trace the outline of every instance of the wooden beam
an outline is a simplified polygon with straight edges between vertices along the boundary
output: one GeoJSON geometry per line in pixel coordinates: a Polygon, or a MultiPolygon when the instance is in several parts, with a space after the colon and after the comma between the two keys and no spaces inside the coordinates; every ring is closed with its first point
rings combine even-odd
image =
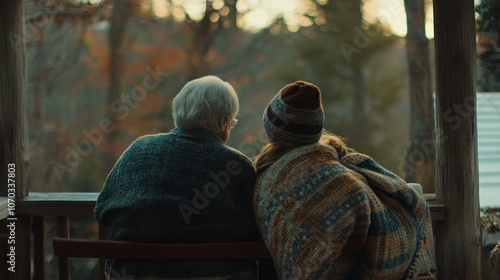
{"type": "MultiPolygon", "coordinates": [[[[0,124],[0,179],[2,183],[0,190],[0,196],[14,195],[10,190],[15,190],[15,198],[21,198],[28,195],[27,124],[26,70],[25,61],[24,34],[24,1],[0,1],[0,124]],[[15,180],[7,182],[7,178],[15,180]],[[7,183],[14,184],[12,188],[7,183]]],[[[31,230],[31,217],[16,214],[16,245],[15,249],[16,257],[16,272],[7,274],[7,279],[31,279],[31,250],[30,246],[31,230]]]]}
{"type": "MultiPolygon", "coordinates": [[[[37,216],[57,216],[61,215],[72,216],[93,216],[96,202],[99,193],[95,192],[88,192],[84,193],[76,192],[48,192],[42,193],[36,192],[32,192],[29,196],[16,201],[16,213],[37,216]]],[[[424,197],[430,205],[431,219],[435,221],[444,221],[445,219],[446,210],[443,204],[437,202],[434,194],[424,194],[424,197]]],[[[0,196],[0,214],[2,207],[2,199],[0,196]]]]}
{"type": "Polygon", "coordinates": [[[22,199],[17,200],[16,205],[17,209],[17,213],[22,214],[46,216],[52,215],[59,216],[57,215],[74,216],[94,216],[94,210],[97,198],[99,193],[95,192],[91,193],[69,192],[64,193],[60,192],[48,192],[44,193],[32,192],[29,196],[22,199]]]}
{"type": "MultiPolygon", "coordinates": [[[[15,164],[15,173],[16,197],[21,198],[28,195],[28,191],[27,178],[28,174],[27,145],[27,109],[26,86],[26,74],[24,46],[24,14],[23,1],[0,1],[0,113],[0,151],[2,151],[0,158],[0,176],[3,185],[7,183],[8,170],[9,164],[15,164]]],[[[7,196],[7,188],[3,187],[0,190],[0,196],[7,196]]]]}
{"type": "Polygon", "coordinates": [[[434,0],[434,11],[435,42],[436,54],[436,108],[438,137],[437,141],[436,182],[436,196],[437,202],[446,205],[446,221],[436,223],[437,227],[436,249],[437,279],[477,279],[481,273],[482,248],[479,215],[478,180],[477,136],[476,119],[476,95],[475,90],[476,74],[475,28],[474,0],[434,0]]]}

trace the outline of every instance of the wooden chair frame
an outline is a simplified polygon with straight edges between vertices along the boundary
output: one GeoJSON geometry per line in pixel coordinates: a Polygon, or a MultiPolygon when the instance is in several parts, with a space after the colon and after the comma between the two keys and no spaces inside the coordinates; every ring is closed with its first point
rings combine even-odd
{"type": "Polygon", "coordinates": [[[58,238],[52,239],[54,254],[58,257],[59,263],[59,280],[65,280],[69,279],[69,272],[65,269],[61,269],[70,257],[83,258],[99,258],[101,261],[101,279],[105,279],[103,265],[104,259],[125,259],[148,260],[254,260],[271,259],[271,255],[263,242],[218,243],[182,244],[158,244],[131,242],[104,240],[98,240],[58,238]]]}

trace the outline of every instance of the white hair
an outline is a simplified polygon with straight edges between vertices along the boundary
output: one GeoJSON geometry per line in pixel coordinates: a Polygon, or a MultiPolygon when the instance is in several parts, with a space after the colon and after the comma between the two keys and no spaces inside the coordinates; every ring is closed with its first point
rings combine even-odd
{"type": "Polygon", "coordinates": [[[239,103],[237,95],[233,87],[228,83],[215,76],[204,76],[187,83],[176,96],[173,100],[172,106],[174,123],[176,127],[184,129],[204,129],[214,133],[218,133],[222,132],[225,124],[237,115],[239,108],[239,103]]]}

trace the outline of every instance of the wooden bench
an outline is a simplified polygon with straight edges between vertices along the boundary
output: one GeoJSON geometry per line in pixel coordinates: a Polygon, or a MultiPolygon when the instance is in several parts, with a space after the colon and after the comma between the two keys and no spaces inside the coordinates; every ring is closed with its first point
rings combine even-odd
{"type": "MultiPolygon", "coordinates": [[[[52,240],[54,253],[59,259],[60,268],[68,257],[84,258],[98,258],[102,260],[107,259],[124,259],[147,260],[250,260],[271,259],[271,255],[263,242],[220,243],[186,244],[157,244],[101,240],[73,239],[63,238],[55,238],[52,240]]],[[[59,279],[64,280],[69,279],[69,274],[63,270],[59,270],[59,279]]],[[[103,268],[101,264],[101,279],[105,279],[103,268]]]]}
{"type": "MultiPolygon", "coordinates": [[[[186,244],[157,244],[101,240],[74,239],[60,238],[54,238],[52,242],[55,255],[59,258],[59,265],[63,261],[70,257],[83,258],[98,258],[102,260],[107,259],[126,259],[149,260],[256,260],[271,259],[271,255],[263,242],[220,243],[186,244]]],[[[59,271],[59,280],[65,280],[69,279],[69,273],[59,271]]],[[[415,280],[434,280],[434,276],[420,276],[415,280]]],[[[101,264],[101,279],[106,279],[101,264]]]]}

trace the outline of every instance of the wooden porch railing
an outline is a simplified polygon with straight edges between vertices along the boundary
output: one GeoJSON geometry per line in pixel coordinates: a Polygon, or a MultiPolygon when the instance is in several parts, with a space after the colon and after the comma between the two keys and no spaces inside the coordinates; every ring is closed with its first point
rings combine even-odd
{"type": "MultiPolygon", "coordinates": [[[[15,200],[16,228],[16,268],[16,273],[6,273],[0,274],[0,279],[45,279],[45,257],[44,242],[45,238],[44,225],[45,217],[51,216],[56,217],[56,237],[69,238],[69,217],[93,217],[93,212],[97,197],[99,193],[31,193],[26,198],[15,200]]],[[[0,261],[5,264],[6,248],[8,246],[3,246],[0,257],[0,261]]],[[[107,233],[105,230],[100,228],[99,239],[107,239],[107,233]]],[[[61,269],[68,271],[69,264],[66,259],[61,269]]],[[[6,227],[2,226],[2,237],[7,236],[6,227]]],[[[0,216],[0,220],[6,217],[0,216]]],[[[2,207],[0,204],[0,214],[2,207]]]]}
{"type": "MultiPolygon", "coordinates": [[[[44,227],[44,218],[48,216],[56,216],[56,237],[69,238],[69,219],[72,217],[93,217],[93,213],[97,197],[99,193],[30,193],[28,197],[23,198],[16,201],[16,215],[17,219],[16,236],[16,261],[19,267],[28,268],[16,272],[16,278],[5,278],[6,279],[34,279],[41,280],[45,279],[45,261],[44,240],[45,236],[44,227]]],[[[436,203],[434,195],[430,194],[424,196],[430,204],[431,214],[433,221],[444,221],[446,217],[446,211],[444,206],[436,203]]],[[[69,264],[67,258],[61,262],[60,273],[67,273],[69,270],[69,264]]],[[[100,227],[99,234],[99,240],[107,239],[107,231],[100,227]]],[[[3,198],[0,202],[0,214],[6,206],[3,198]]],[[[6,255],[3,251],[0,256],[0,262],[5,263],[4,259],[6,255]]],[[[104,266],[101,261],[100,270],[102,274],[104,266]]],[[[0,216],[0,220],[5,219],[6,215],[0,216]]],[[[7,233],[2,231],[4,238],[7,233]]],[[[0,275],[0,279],[4,279],[4,276],[0,275]]],[[[4,231],[5,227],[1,229],[4,231]]]]}

